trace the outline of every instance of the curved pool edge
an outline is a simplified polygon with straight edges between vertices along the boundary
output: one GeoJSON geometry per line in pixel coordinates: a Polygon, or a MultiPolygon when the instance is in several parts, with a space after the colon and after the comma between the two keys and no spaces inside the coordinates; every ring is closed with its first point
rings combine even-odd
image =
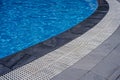
{"type": "MultiPolygon", "coordinates": [[[[16,54],[0,60],[0,64],[2,65],[7,69],[8,69],[7,73],[8,72],[30,62],[40,57],[42,57],[40,56],[46,57],[47,55],[44,54],[50,53],[48,52],[56,54],[57,53],[64,53],[64,52],[64,49],[67,54],[67,52],[69,53],[71,49],[72,48],[68,48],[70,47],[66,45],[65,44],[71,41],[73,42],[75,38],[79,38],[79,36],[80,36],[87,31],[97,24],[105,15],[107,12],[108,5],[105,4],[106,8],[103,9],[102,7],[99,7],[94,14],[84,21],[85,22],[80,23],[77,27],[76,25],[76,30],[75,27],[61,34],[56,37],[51,38],[51,39],[44,42],[40,44],[35,45],[34,47],[30,47],[30,48],[23,51],[20,51],[22,52],[16,54]],[[63,50],[63,51],[56,51],[59,49],[56,48],[62,48],[63,50]],[[57,50],[55,51],[53,50],[57,50]],[[102,10],[104,11],[101,11],[102,10]],[[63,45],[65,46],[62,46],[63,45]],[[54,52],[51,52],[52,51],[54,52]],[[39,54],[40,53],[42,54],[39,54]],[[45,55],[45,56],[43,56],[44,55],[45,55]]],[[[51,56],[52,59],[52,55],[47,54],[50,56],[51,56]]]]}
{"type": "Polygon", "coordinates": [[[8,1],[8,5],[7,6],[6,1],[4,1],[0,2],[2,4],[4,4],[2,8],[1,6],[1,12],[4,12],[5,11],[5,15],[4,14],[1,16],[2,20],[2,23],[5,23],[6,23],[6,25],[2,24],[4,25],[1,24],[1,28],[0,33],[1,31],[0,48],[0,54],[1,52],[0,59],[1,59],[21,51],[35,45],[61,33],[67,30],[68,30],[85,19],[93,13],[96,9],[98,5],[97,2],[97,0],[92,0],[86,1],[88,0],[82,1],[77,0],[75,1],[63,1],[57,2],[53,0],[54,1],[41,1],[37,3],[35,3],[37,5],[29,9],[28,7],[33,6],[34,4],[34,1],[27,1],[23,2],[19,1],[8,1]],[[38,5],[46,5],[46,7],[44,6],[44,7],[39,9],[38,6],[38,5]],[[11,12],[13,13],[9,13],[9,8],[7,11],[6,7],[9,6],[11,12]],[[51,3],[49,4],[51,5],[48,4],[50,7],[50,9],[45,9],[47,8],[47,3],[51,3]],[[24,7],[19,9],[19,7],[17,10],[17,6],[21,6],[26,6],[24,7]],[[10,4],[12,4],[12,2],[15,9],[14,10],[10,4]],[[4,17],[6,16],[13,16],[13,20],[12,18],[8,17],[4,17]],[[14,18],[17,16],[19,20],[15,19],[14,18]],[[17,27],[16,29],[15,26],[15,25],[11,23],[14,23],[15,23],[17,27]],[[22,24],[24,24],[23,26],[27,26],[22,28],[22,24]],[[21,15],[17,14],[20,12],[21,12],[21,15]],[[27,6],[29,2],[30,2],[29,6],[27,6]],[[57,5],[53,5],[58,3],[58,7],[57,5]],[[24,9],[25,9],[24,11],[20,11],[24,9]],[[70,6],[74,6],[72,7],[70,8],[70,6]],[[57,9],[53,9],[57,7],[57,9]],[[10,19],[10,22],[11,22],[10,24],[9,22],[10,19]],[[23,4],[24,2],[26,4],[23,4]],[[24,15],[24,17],[21,16],[24,15]],[[7,18],[9,19],[8,21],[7,19],[7,18]],[[52,5],[53,2],[54,4],[52,5]],[[35,10],[33,9],[36,8],[35,10]],[[36,24],[38,25],[33,25],[36,24]],[[25,35],[26,37],[23,36],[25,35]],[[20,4],[21,2],[22,4],[20,4]],[[69,7],[67,7],[68,5],[69,7]],[[15,12],[16,14],[14,14],[15,12]],[[7,21],[5,21],[6,19],[7,21]],[[26,21],[27,19],[27,23],[26,21]],[[63,6],[65,7],[62,7],[63,6]],[[4,9],[5,7],[5,10],[4,9]],[[42,10],[43,9],[45,10],[42,10]],[[40,11],[42,12],[39,12],[40,11]],[[27,14],[24,14],[25,13],[27,14]],[[30,15],[32,16],[29,16],[30,15]],[[69,16],[70,15],[72,16],[69,16]],[[30,22],[32,23],[29,23],[30,22]],[[21,24],[18,24],[19,23],[21,24]],[[9,26],[6,26],[7,25],[9,26]]]}

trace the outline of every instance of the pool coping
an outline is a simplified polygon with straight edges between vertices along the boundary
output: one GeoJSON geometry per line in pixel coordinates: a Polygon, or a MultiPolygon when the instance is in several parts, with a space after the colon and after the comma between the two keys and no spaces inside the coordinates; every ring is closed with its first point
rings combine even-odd
{"type": "MultiPolygon", "coordinates": [[[[12,79],[17,80],[49,80],[55,76],[59,74],[63,71],[70,67],[71,66],[75,63],[82,58],[83,58],[96,48],[112,35],[117,28],[119,27],[120,23],[120,17],[119,15],[120,11],[119,7],[120,7],[119,3],[115,0],[107,0],[110,6],[108,13],[106,15],[95,27],[88,31],[80,37],[79,37],[75,39],[69,43],[63,46],[56,50],[51,52],[44,56],[26,65],[19,68],[4,75],[0,77],[1,80],[8,80],[12,79]],[[63,55],[65,56],[60,56],[63,55]]],[[[95,64],[93,64],[93,65],[89,67],[85,66],[87,67],[82,66],[82,68],[90,69],[90,68],[94,67],[95,64]]]]}
{"type": "Polygon", "coordinates": [[[78,37],[79,37],[86,32],[92,28],[104,17],[108,10],[107,8],[109,7],[105,4],[104,8],[105,7],[104,9],[102,5],[101,8],[99,5],[98,9],[94,12],[96,13],[94,13],[88,18],[73,28],[72,28],[69,30],[65,31],[65,32],[60,34],[60,35],[53,37],[50,39],[46,41],[31,47],[24,50],[15,54],[2,59],[0,59],[0,66],[4,69],[1,75],[2,75],[15,69],[20,67],[33,61],[34,60],[35,60],[47,54],[48,53],[53,51],[68,43],[69,42],[70,42],[78,37]],[[42,54],[39,54],[40,53],[42,54]]]}

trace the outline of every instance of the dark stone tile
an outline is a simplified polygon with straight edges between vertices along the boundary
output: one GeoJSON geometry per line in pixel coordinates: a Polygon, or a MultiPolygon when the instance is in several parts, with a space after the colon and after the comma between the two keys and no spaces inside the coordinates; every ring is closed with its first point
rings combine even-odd
{"type": "Polygon", "coordinates": [[[89,18],[96,19],[102,19],[101,16],[96,16],[94,15],[89,18]]]}
{"type": "Polygon", "coordinates": [[[13,66],[12,69],[15,69],[24,65],[31,62],[32,61],[36,59],[36,57],[27,55],[25,55],[22,59],[21,61],[20,59],[20,61],[16,63],[17,64],[13,66]]]}
{"type": "Polygon", "coordinates": [[[0,76],[6,73],[7,72],[11,71],[10,70],[9,68],[4,66],[5,65],[0,64],[0,76]]]}
{"type": "Polygon", "coordinates": [[[94,21],[89,23],[94,23],[94,24],[99,22],[101,20],[97,19],[90,19],[90,18],[87,20],[92,21],[94,21]]]}
{"type": "Polygon", "coordinates": [[[44,45],[48,47],[55,47],[57,44],[57,40],[55,38],[51,38],[53,39],[48,40],[45,42],[43,42],[43,46],[44,45]]]}
{"type": "Polygon", "coordinates": [[[57,36],[57,38],[66,39],[72,39],[77,37],[78,35],[73,34],[72,35],[71,30],[67,30],[69,31],[62,33],[62,34],[57,36]]]}
{"type": "Polygon", "coordinates": [[[108,6],[106,6],[107,4],[102,5],[104,6],[99,6],[98,9],[101,10],[106,10],[107,11],[108,10],[108,6]]]}
{"type": "Polygon", "coordinates": [[[10,59],[9,60],[9,61],[3,63],[8,67],[12,67],[14,65],[19,61],[20,61],[25,54],[26,53],[18,53],[20,54],[16,54],[10,59]]]}

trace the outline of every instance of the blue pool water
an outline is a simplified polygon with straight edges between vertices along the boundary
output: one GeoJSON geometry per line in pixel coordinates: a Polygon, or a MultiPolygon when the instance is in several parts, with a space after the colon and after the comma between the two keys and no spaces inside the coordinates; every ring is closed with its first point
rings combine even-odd
{"type": "Polygon", "coordinates": [[[67,30],[79,23],[85,19],[93,13],[96,9],[98,5],[97,4],[97,0],[0,0],[0,58],[13,54],[19,51],[24,49],[41,42],[50,38],[67,30]]]}

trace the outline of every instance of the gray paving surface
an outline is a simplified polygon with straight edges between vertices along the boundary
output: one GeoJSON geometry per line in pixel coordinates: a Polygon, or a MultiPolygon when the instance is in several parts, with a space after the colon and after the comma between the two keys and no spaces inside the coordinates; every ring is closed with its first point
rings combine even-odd
{"type": "Polygon", "coordinates": [[[84,59],[79,61],[69,68],[64,71],[60,74],[54,77],[52,80],[120,80],[120,26],[114,33],[114,34],[105,41],[97,48],[94,50],[89,54],[85,57],[84,58],[84,59]],[[100,60],[101,60],[94,68],[90,69],[89,69],[92,64],[99,61],[100,60]]]}

